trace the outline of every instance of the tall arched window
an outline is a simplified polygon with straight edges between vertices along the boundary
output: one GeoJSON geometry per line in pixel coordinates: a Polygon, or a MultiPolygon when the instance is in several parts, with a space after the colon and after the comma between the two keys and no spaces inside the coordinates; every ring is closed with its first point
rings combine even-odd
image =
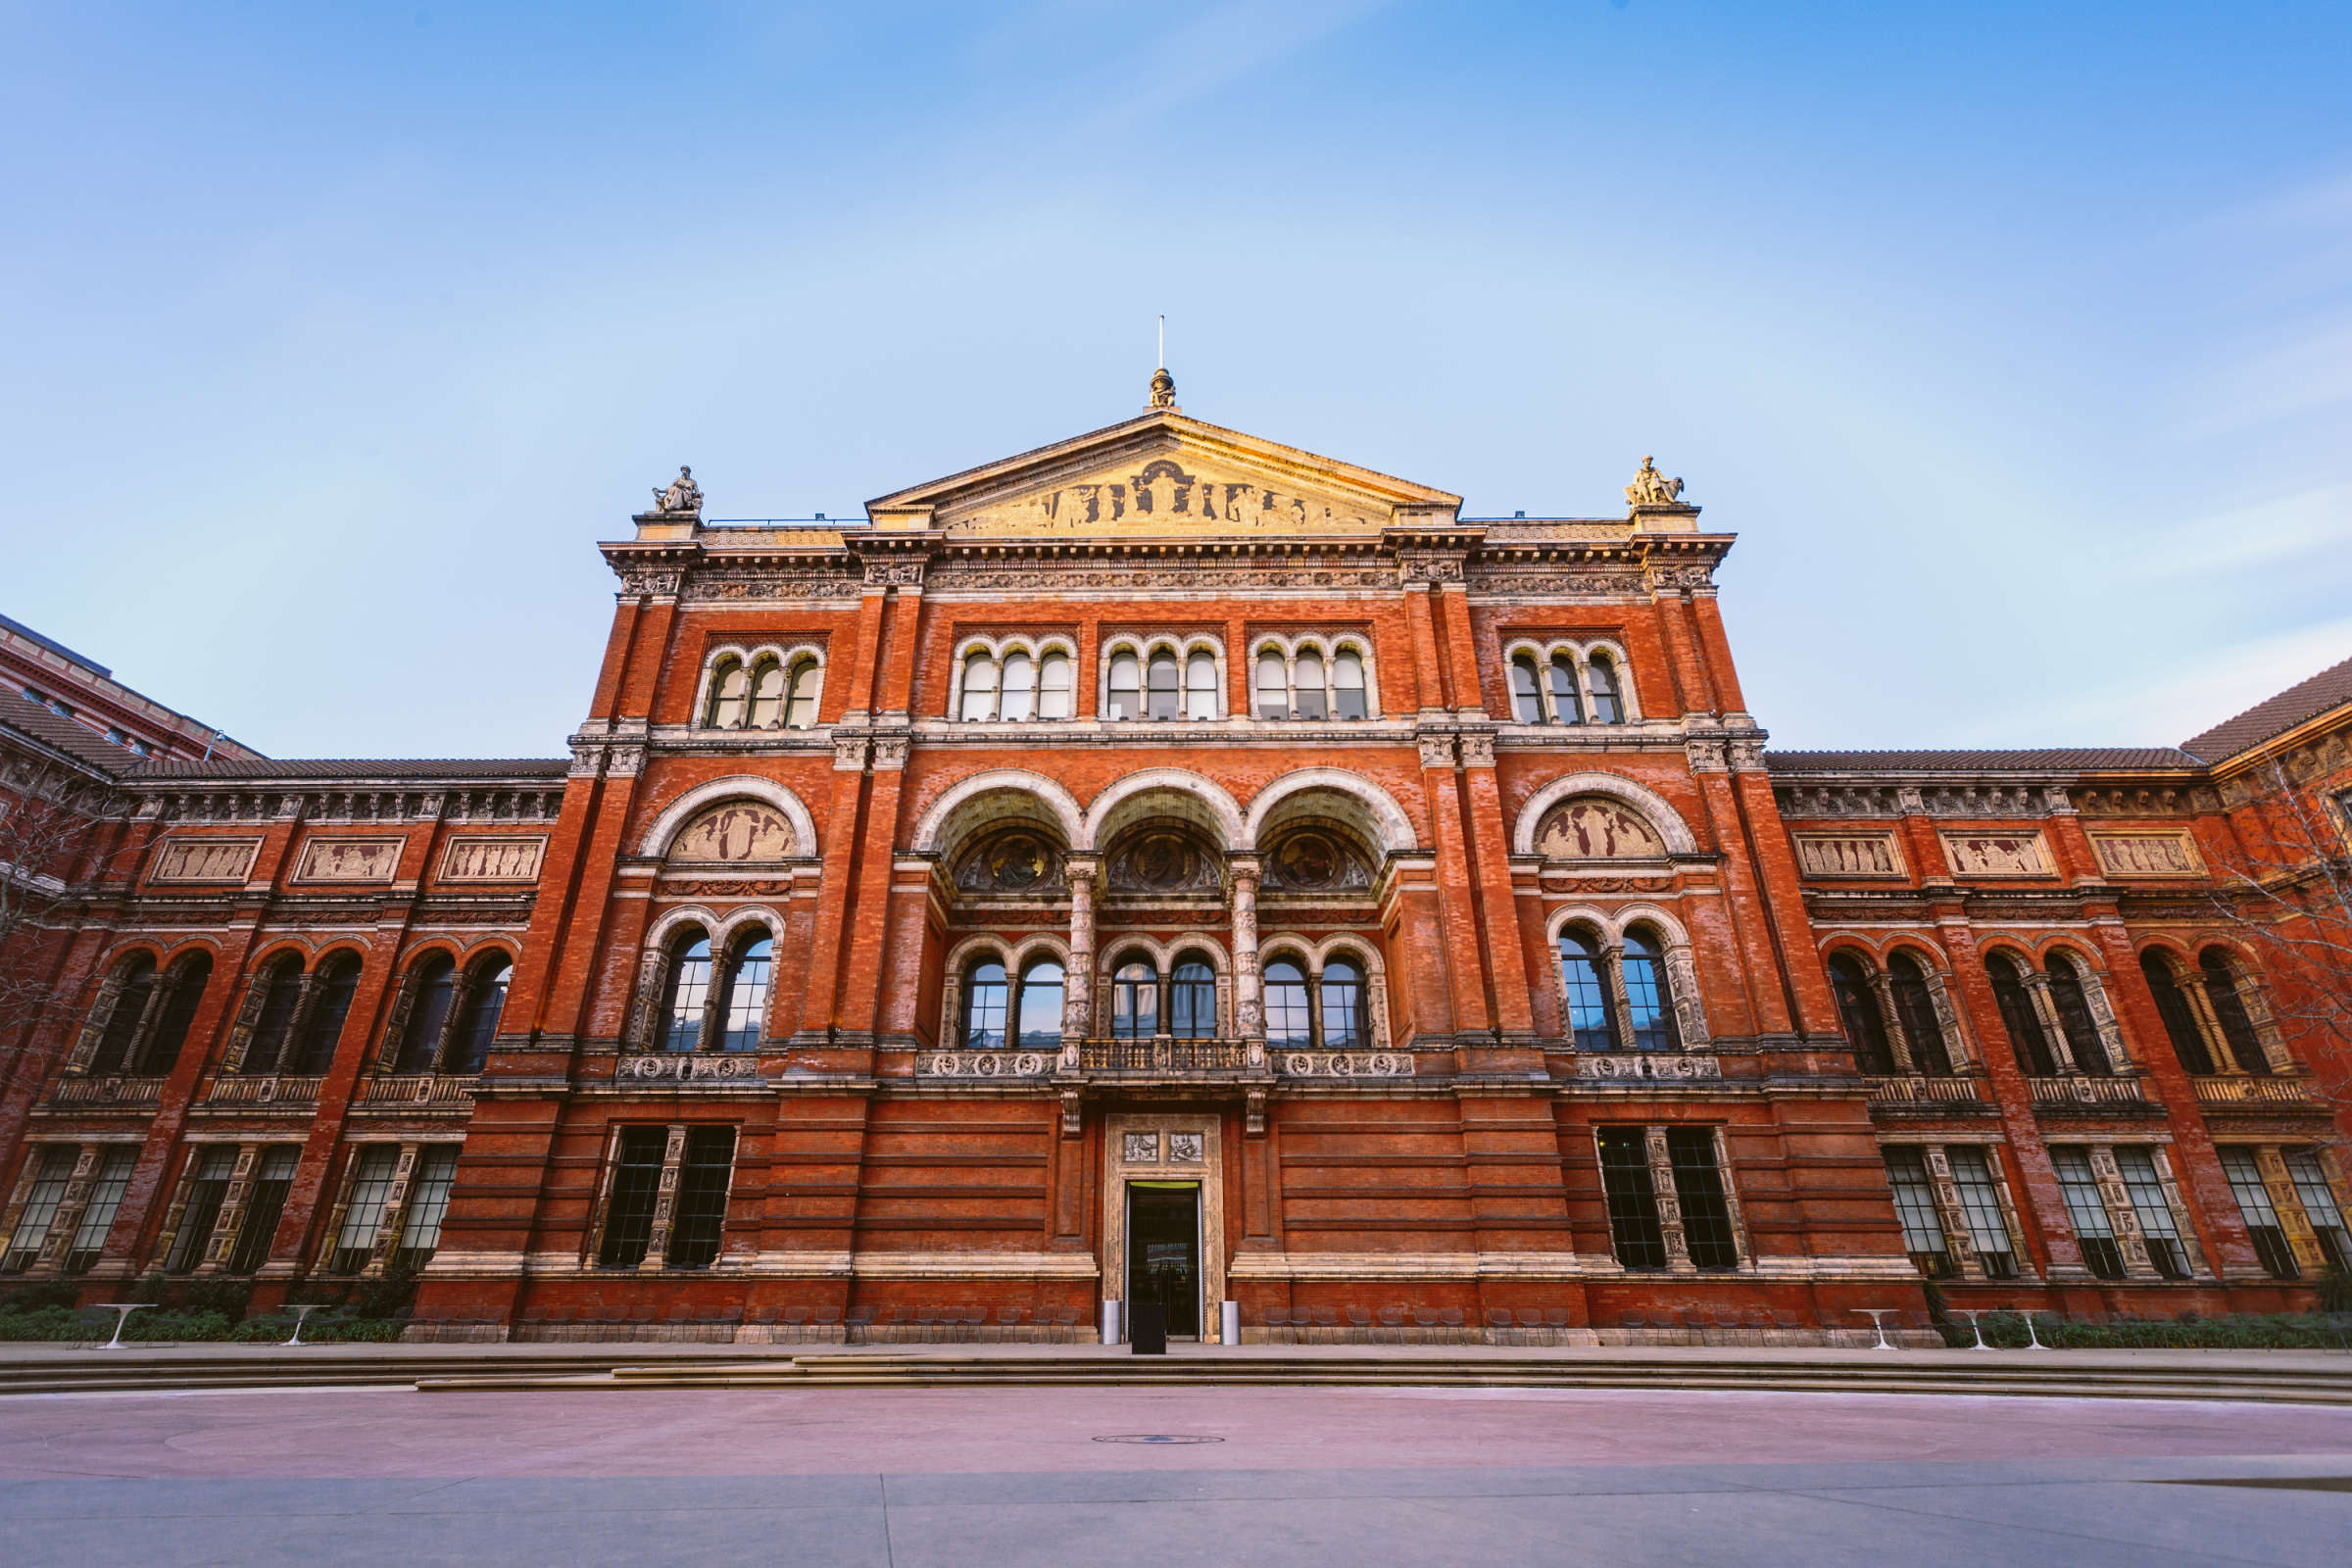
{"type": "Polygon", "coordinates": [[[1888,968],[1897,1014],[1908,1042],[1915,1067],[1932,1075],[1950,1076],[1954,1070],[1951,1056],[1921,962],[1908,954],[1898,953],[1889,957],[1888,968]]]}
{"type": "Polygon", "coordinates": [[[299,957],[289,955],[274,961],[255,983],[263,997],[258,1016],[246,1047],[242,1066],[244,1073],[268,1075],[276,1072],[292,1030],[302,991],[303,968],[299,957]]]}
{"type": "Polygon", "coordinates": [[[2114,1071],[2088,1006],[2084,987],[2073,960],[2063,954],[2053,954],[2046,964],[2051,996],[2077,1067],[2087,1075],[2110,1076],[2114,1071]]]}
{"type": "Polygon", "coordinates": [[[1519,655],[1510,662],[1510,678],[1514,715],[1519,722],[1533,724],[1543,722],[1544,715],[1537,665],[1533,656],[1519,655]]]}
{"type": "Polygon", "coordinates": [[[816,721],[822,674],[821,666],[814,659],[805,659],[795,664],[792,670],[784,721],[786,728],[803,729],[813,727],[816,721]]]}
{"type": "Polygon", "coordinates": [[[1040,663],[1038,717],[1047,720],[1064,720],[1072,717],[1072,664],[1067,653],[1056,651],[1046,654],[1040,663]]]}
{"type": "Polygon", "coordinates": [[[995,658],[984,652],[975,652],[966,659],[963,673],[960,718],[964,721],[987,721],[996,716],[998,669],[995,658]]]}
{"type": "Polygon", "coordinates": [[[128,1056],[156,988],[157,972],[154,957],[142,952],[127,963],[113,1006],[88,1069],[93,1074],[113,1074],[128,1070],[128,1056]]]}
{"type": "Polygon", "coordinates": [[[783,665],[772,660],[760,662],[754,672],[749,723],[752,728],[771,729],[779,726],[782,721],[786,681],[783,665]]]}
{"type": "Polygon", "coordinates": [[[318,972],[309,1011],[285,1069],[296,1075],[321,1075],[331,1067],[362,974],[362,961],[355,953],[341,952],[328,958],[318,972]]]}
{"type": "Polygon", "coordinates": [[[691,930],[673,945],[661,1009],[656,1049],[661,1051],[690,1053],[700,1048],[711,978],[711,948],[707,934],[691,930]]]}
{"type": "Polygon", "coordinates": [[[2241,1069],[2250,1074],[2267,1075],[2273,1071],[2241,996],[2229,957],[2221,948],[2207,948],[2200,956],[2200,970],[2210,1004],[2233,1058],[2241,1069]]]}
{"type": "Polygon", "coordinates": [[[999,716],[1007,721],[1026,721],[1033,715],[1036,672],[1033,659],[1025,652],[1016,651],[1006,656],[1003,665],[999,716]]]}
{"type": "Polygon", "coordinates": [[[1290,716],[1287,667],[1281,655],[1272,649],[1260,654],[1256,662],[1256,701],[1258,715],[1261,719],[1283,719],[1290,716]]]}
{"type": "Polygon", "coordinates": [[[499,1027],[513,972],[512,962],[502,954],[479,960],[468,979],[466,999],[451,1040],[445,1071],[465,1075],[479,1074],[486,1062],[487,1054],[499,1027]]]}
{"type": "Polygon", "coordinates": [[[1606,1051],[1616,1047],[1616,1031],[1596,950],[1588,938],[1574,931],[1562,931],[1559,941],[1562,985],[1568,1013],[1567,1026],[1573,1045],[1579,1051],[1606,1051]]]}
{"type": "Polygon", "coordinates": [[[722,661],[714,667],[710,684],[710,710],[706,720],[713,728],[741,728],[745,718],[748,683],[745,669],[740,660],[729,658],[722,661]]]}
{"type": "Polygon", "coordinates": [[[1354,649],[1343,649],[1334,657],[1332,677],[1334,716],[1344,721],[1368,718],[1369,709],[1363,657],[1354,649]]]}
{"type": "Polygon", "coordinates": [[[1142,717],[1142,662],[1132,650],[1120,650],[1110,661],[1108,680],[1109,710],[1105,717],[1115,720],[1132,720],[1142,717]]]}
{"type": "Polygon", "coordinates": [[[1677,1050],[1680,1046],[1670,988],[1660,951],[1652,939],[1640,932],[1628,932],[1624,940],[1623,956],[1624,983],[1628,1001],[1634,1049],[1644,1053],[1677,1050]]]}
{"type": "Polygon", "coordinates": [[[1326,1050],[1359,1050],[1366,1044],[1364,971],[1350,959],[1335,958],[1325,963],[1321,977],[1322,1043],[1326,1050]]]}
{"type": "Polygon", "coordinates": [[[756,1050],[760,1042],[770,987],[772,945],[768,936],[761,934],[737,948],[729,964],[722,1004],[719,1050],[740,1052],[756,1050]]]}
{"type": "Polygon", "coordinates": [[[137,1072],[147,1076],[167,1076],[172,1071],[203,997],[212,967],[211,956],[200,953],[174,965],[165,979],[170,991],[160,1012],[154,1033],[147,1043],[137,1072]]]}
{"type": "Polygon", "coordinates": [[[1170,1033],[1180,1039],[1213,1039],[1217,1032],[1217,1003],[1214,971],[1209,964],[1196,957],[1187,957],[1176,962],[1170,982],[1170,1033]]]}
{"type": "Polygon", "coordinates": [[[2006,954],[1994,954],[1986,959],[1986,968],[2004,1029],[2008,1033],[2020,1069],[2030,1075],[2050,1076],[2056,1073],[2055,1061],[2025,988],[2015,960],[2006,954]]]}
{"type": "Polygon", "coordinates": [[[1024,1050],[1055,1050],[1059,1047],[1063,1017],[1064,970],[1056,959],[1041,958],[1032,960],[1021,972],[1018,1002],[1018,1046],[1024,1050]]]}
{"type": "Polygon", "coordinates": [[[1294,716],[1309,720],[1321,720],[1327,716],[1326,675],[1324,659],[1320,651],[1311,647],[1299,652],[1296,661],[1294,680],[1294,716]]]}
{"type": "Polygon", "coordinates": [[[2192,1009],[2175,977],[2170,964],[2161,954],[2152,949],[2142,952],[2139,962],[2170,1043],[2182,1069],[2194,1075],[2211,1075],[2216,1069],[2192,1009]]]}
{"type": "Polygon", "coordinates": [[[1267,964],[1263,972],[1267,1038],[1270,1046],[1278,1048],[1305,1047],[1311,1043],[1311,1013],[1306,977],[1298,963],[1287,958],[1279,958],[1267,964]]]}
{"type": "Polygon", "coordinates": [[[962,1045],[969,1050],[1001,1049],[1005,1043],[1009,988],[1006,970],[1002,962],[992,957],[975,962],[967,973],[963,990],[962,1045]]]}
{"type": "Polygon", "coordinates": [[[1830,958],[1827,967],[1838,1008],[1860,1069],[1866,1074],[1886,1076],[1895,1072],[1894,1062],[1866,972],[1857,958],[1842,951],[1830,958]]]}
{"type": "Polygon", "coordinates": [[[1148,668],[1148,716],[1153,720],[1174,720],[1180,716],[1181,703],[1179,663],[1173,652],[1159,649],[1151,656],[1148,668]]]}
{"type": "Polygon", "coordinates": [[[1185,717],[1194,720],[1214,720],[1218,715],[1218,683],[1215,656],[1206,650],[1196,650],[1186,660],[1185,717]]]}
{"type": "Polygon", "coordinates": [[[1585,720],[1573,662],[1565,653],[1553,656],[1549,664],[1549,674],[1554,721],[1566,724],[1580,724],[1585,720]]]}
{"type": "Polygon", "coordinates": [[[1151,964],[1138,958],[1122,963],[1115,972],[1112,987],[1112,1036],[1121,1039],[1149,1039],[1158,1032],[1158,986],[1156,972],[1151,964]]]}
{"type": "Polygon", "coordinates": [[[410,1009],[393,1068],[398,1074],[419,1074],[434,1071],[435,1054],[450,1016],[455,992],[456,974],[454,959],[446,953],[434,953],[421,959],[411,972],[412,993],[410,1009]]]}
{"type": "Polygon", "coordinates": [[[1594,722],[1604,724],[1621,724],[1625,715],[1613,663],[1606,654],[1595,653],[1591,656],[1587,667],[1587,675],[1592,703],[1594,722]]]}

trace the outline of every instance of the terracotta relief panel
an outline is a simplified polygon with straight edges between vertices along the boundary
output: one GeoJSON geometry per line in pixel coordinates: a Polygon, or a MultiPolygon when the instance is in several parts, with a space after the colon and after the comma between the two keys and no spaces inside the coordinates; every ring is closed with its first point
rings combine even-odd
{"type": "Polygon", "coordinates": [[[405,842],[401,837],[353,839],[311,839],[306,845],[294,878],[298,881],[356,884],[389,883],[395,875],[405,842]]]}
{"type": "Polygon", "coordinates": [[[545,836],[523,837],[504,836],[496,837],[455,837],[448,842],[440,872],[441,881],[500,882],[531,882],[537,878],[546,843],[545,836]]]}
{"type": "Polygon", "coordinates": [[[1329,533],[1378,529],[1390,521],[1390,508],[1332,494],[1296,491],[1284,480],[1253,477],[1234,468],[1203,466],[1180,454],[1081,476],[1053,488],[992,502],[941,521],[947,534],[1058,535],[1212,533],[1329,533]]]}
{"type": "Polygon", "coordinates": [[[260,838],[172,838],[160,851],[148,879],[154,883],[243,883],[249,875],[261,844],[260,838]]]}
{"type": "Polygon", "coordinates": [[[1940,837],[1953,873],[1964,876],[2045,876],[2054,874],[2039,832],[2015,833],[1966,833],[1944,832],[1940,837]]]}
{"type": "Polygon", "coordinates": [[[2114,877],[2173,877],[2204,875],[2205,868],[2188,832],[2180,831],[2121,833],[2093,831],[2087,835],[2103,872],[2114,877]]]}
{"type": "Polygon", "coordinates": [[[1891,833],[1862,834],[1798,834],[1793,835],[1800,869],[1805,875],[1839,878],[1902,877],[1907,870],[1899,849],[1891,833]]]}
{"type": "Polygon", "coordinates": [[[798,840],[788,819],[777,809],[758,801],[733,801],[710,807],[694,817],[673,841],[666,858],[673,863],[764,863],[784,860],[794,854],[798,840]]]}
{"type": "Polygon", "coordinates": [[[1668,855],[1662,840],[1642,816],[1620,802],[1604,796],[1580,796],[1562,803],[1546,815],[1537,834],[1537,851],[1546,858],[1575,860],[1607,859],[1662,859],[1668,855]]]}

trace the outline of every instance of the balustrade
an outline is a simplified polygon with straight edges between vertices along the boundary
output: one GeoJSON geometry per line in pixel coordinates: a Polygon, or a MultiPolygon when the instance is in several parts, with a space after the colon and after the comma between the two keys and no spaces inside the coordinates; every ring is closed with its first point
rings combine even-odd
{"type": "Polygon", "coordinates": [[[322,1077],[317,1076],[246,1076],[231,1075],[214,1078],[205,1096],[207,1105],[282,1105],[308,1107],[316,1104],[319,1098],[322,1077]]]}
{"type": "Polygon", "coordinates": [[[446,1109],[464,1108],[471,1103],[474,1082],[473,1078],[436,1074],[372,1076],[364,1082],[356,1102],[368,1107],[416,1107],[446,1109]]]}
{"type": "Polygon", "coordinates": [[[53,1105],[97,1108],[152,1109],[159,1104],[165,1080],[160,1077],[129,1077],[120,1076],[80,1077],[69,1076],[59,1080],[52,1090],[50,1102],[53,1105]]]}

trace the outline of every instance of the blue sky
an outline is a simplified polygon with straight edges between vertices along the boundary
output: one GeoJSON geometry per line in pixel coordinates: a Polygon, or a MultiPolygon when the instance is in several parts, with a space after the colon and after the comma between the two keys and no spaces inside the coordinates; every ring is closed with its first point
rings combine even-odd
{"type": "Polygon", "coordinates": [[[0,450],[16,493],[0,531],[0,609],[114,666],[123,679],[277,756],[554,755],[585,710],[610,614],[612,579],[595,550],[680,462],[693,463],[718,516],[855,514],[865,498],[1125,416],[1141,404],[1157,312],[1188,413],[1463,493],[1469,513],[1607,514],[1643,452],[1686,479],[1708,523],[1740,533],[1722,587],[1750,704],[1782,747],[2173,743],[2352,652],[2352,15],[2342,4],[1846,6],[1677,4],[1154,6],[1061,2],[1008,6],[1,6],[0,450]]]}

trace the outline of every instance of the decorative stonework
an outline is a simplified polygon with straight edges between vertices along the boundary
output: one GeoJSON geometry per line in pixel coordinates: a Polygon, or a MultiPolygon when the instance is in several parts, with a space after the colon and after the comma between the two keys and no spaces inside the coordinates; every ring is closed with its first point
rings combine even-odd
{"type": "Polygon", "coordinates": [[[1546,814],[1536,835],[1537,852],[1548,858],[1571,860],[1664,859],[1668,849],[1650,825],[1622,802],[1600,795],[1578,796],[1562,803],[1546,814]]]}
{"type": "Polygon", "coordinates": [[[629,566],[618,571],[621,594],[635,596],[673,597],[679,593],[686,574],[683,567],[665,566],[629,566]]]}
{"type": "Polygon", "coordinates": [[[979,535],[1045,536],[1193,533],[1296,534],[1369,531],[1389,523],[1391,511],[1336,494],[1294,491],[1233,469],[1213,468],[1187,455],[1189,468],[1175,458],[1159,457],[1140,466],[1084,473],[1052,488],[981,503],[970,511],[939,520],[949,537],[979,535]]]}
{"type": "Polygon", "coordinates": [[[763,1081],[757,1060],[748,1055],[696,1054],[679,1052],[622,1056],[614,1077],[623,1082],[647,1082],[757,1084],[763,1081]]]}
{"type": "Polygon", "coordinates": [[[400,838],[314,839],[307,842],[294,878],[298,882],[360,884],[389,883],[396,873],[406,841],[400,838]]]}
{"type": "Polygon", "coordinates": [[[1719,1060],[1712,1055],[1658,1054],[1584,1054],[1576,1058],[1576,1076],[1586,1079],[1615,1081],[1683,1081],[1719,1080],[1723,1076],[1719,1060]]]}
{"type": "Polygon", "coordinates": [[[2182,829],[2154,832],[2114,832],[2091,830],[2087,836],[2103,872],[2110,877],[2129,878],[2148,877],[2155,878],[2201,877],[2206,871],[2191,835],[2182,829]]]}
{"type": "Polygon", "coordinates": [[[263,840],[257,838],[189,838],[170,839],[159,854],[149,874],[149,882],[175,884],[218,883],[242,883],[248,878],[263,840]]]}
{"type": "Polygon", "coordinates": [[[921,588],[924,582],[926,564],[923,560],[867,560],[863,562],[863,584],[868,587],[921,588]]]}
{"type": "Polygon", "coordinates": [[[791,823],[782,812],[761,802],[739,800],[720,803],[697,814],[673,839],[666,858],[670,863],[709,864],[773,863],[791,858],[797,847],[797,837],[791,823]]]}
{"type": "Polygon", "coordinates": [[[1679,505],[1679,498],[1686,484],[1681,477],[1669,478],[1654,467],[1652,457],[1645,456],[1634,481],[1623,489],[1628,505],[1635,507],[1679,505]]]}
{"type": "Polygon", "coordinates": [[[703,505],[703,495],[688,466],[681,466],[677,478],[662,487],[656,487],[654,513],[661,516],[698,518],[703,505]]]}
{"type": "Polygon", "coordinates": [[[1800,869],[1804,875],[1831,878],[1901,878],[1908,870],[1893,833],[1858,834],[1796,833],[1792,835],[1800,869]]]}
{"type": "Polygon", "coordinates": [[[448,840],[439,875],[441,881],[531,883],[537,879],[547,841],[544,836],[459,836],[448,840]]]}
{"type": "Polygon", "coordinates": [[[1284,1075],[1298,1078],[1342,1079],[1363,1078],[1382,1079],[1411,1078],[1417,1074],[1414,1055],[1405,1052],[1275,1052],[1270,1055],[1284,1075]]]}
{"type": "Polygon", "coordinates": [[[1939,835],[1949,864],[1955,875],[1998,877],[2039,877],[2053,874],[2040,832],[1972,833],[1947,831],[1939,835]]]}
{"type": "Polygon", "coordinates": [[[923,1076],[980,1080],[1003,1079],[1041,1079],[1051,1074],[1058,1063],[1056,1054],[1028,1051],[1004,1052],[998,1051],[925,1053],[916,1057],[916,1074],[923,1076]]]}

